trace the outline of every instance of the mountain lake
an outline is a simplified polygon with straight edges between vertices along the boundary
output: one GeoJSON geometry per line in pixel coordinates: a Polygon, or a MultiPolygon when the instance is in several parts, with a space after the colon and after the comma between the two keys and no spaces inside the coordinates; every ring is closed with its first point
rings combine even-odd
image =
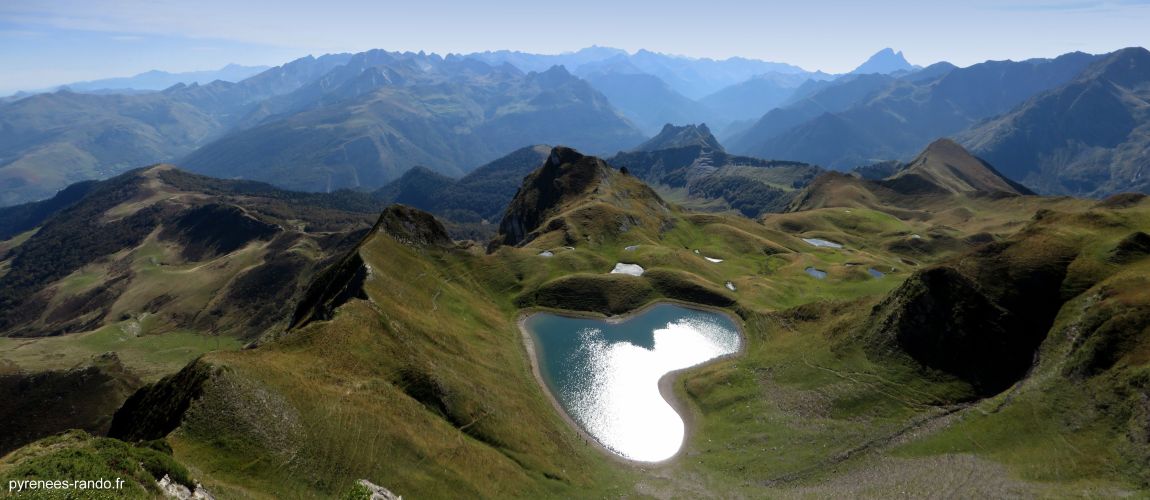
{"type": "Polygon", "coordinates": [[[666,397],[672,397],[670,385],[660,386],[660,380],[668,373],[702,364],[710,360],[739,352],[743,341],[737,324],[726,314],[660,302],[635,314],[620,318],[581,318],[541,312],[532,314],[521,322],[542,383],[571,420],[606,449],[627,459],[646,462],[657,462],[672,458],[682,446],[686,433],[685,422],[666,397]]]}

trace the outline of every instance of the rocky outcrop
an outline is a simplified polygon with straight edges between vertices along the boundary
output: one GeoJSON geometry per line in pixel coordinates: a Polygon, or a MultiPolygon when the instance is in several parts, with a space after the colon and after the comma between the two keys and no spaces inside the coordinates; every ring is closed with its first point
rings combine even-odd
{"type": "Polygon", "coordinates": [[[377,230],[390,236],[403,244],[420,247],[451,247],[453,242],[444,226],[431,214],[423,211],[402,205],[395,204],[386,208],[381,215],[376,225],[377,230]]]}
{"type": "Polygon", "coordinates": [[[216,497],[201,485],[197,484],[195,488],[191,489],[175,481],[167,474],[157,482],[157,486],[165,498],[181,500],[215,500],[216,497]]]}
{"type": "Polygon", "coordinates": [[[600,159],[583,155],[572,149],[564,147],[555,147],[543,165],[524,179],[523,184],[509,206],[502,220],[496,241],[500,244],[514,246],[530,241],[530,233],[553,216],[568,202],[584,195],[598,186],[602,179],[609,175],[610,167],[600,159]]]}
{"type": "Polygon", "coordinates": [[[365,479],[360,479],[357,483],[357,488],[369,495],[369,500],[402,500],[402,496],[397,495],[385,488],[375,484],[365,479]]]}

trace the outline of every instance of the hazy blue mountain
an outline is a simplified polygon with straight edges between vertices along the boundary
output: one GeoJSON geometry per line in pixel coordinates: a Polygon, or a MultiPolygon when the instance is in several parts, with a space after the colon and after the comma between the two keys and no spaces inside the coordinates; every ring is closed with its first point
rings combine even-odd
{"type": "Polygon", "coordinates": [[[1150,179],[1145,172],[1147,168],[1146,152],[1150,150],[1150,54],[1145,48],[1128,48],[1110,54],[1093,64],[1072,81],[1031,99],[1012,111],[957,135],[960,141],[981,157],[996,165],[1008,176],[1042,193],[1100,197],[1123,191],[1150,192],[1150,179]]]}
{"type": "Polygon", "coordinates": [[[418,208],[422,210],[431,211],[433,206],[442,199],[442,192],[448,187],[456,183],[456,179],[439,173],[422,166],[414,166],[397,179],[372,193],[374,198],[381,200],[383,205],[398,203],[418,208]]]}
{"type": "Polygon", "coordinates": [[[751,151],[764,142],[808,121],[828,113],[835,113],[843,111],[895,82],[893,77],[877,74],[853,75],[830,82],[808,81],[795,90],[795,95],[780,107],[769,111],[746,129],[724,140],[730,144],[733,151],[751,151]]]}
{"type": "Polygon", "coordinates": [[[854,70],[850,74],[889,74],[914,71],[921,68],[911,64],[906,60],[901,51],[897,52],[890,48],[885,48],[876,53],[854,70]]]}
{"type": "Polygon", "coordinates": [[[495,159],[527,144],[561,143],[600,153],[623,150],[644,137],[612,107],[604,96],[560,66],[538,73],[524,73],[510,65],[492,66],[471,58],[372,51],[358,55],[312,84],[264,104],[259,112],[264,115],[258,125],[226,136],[188,155],[181,163],[193,171],[222,177],[260,180],[296,190],[324,191],[342,188],[377,188],[395,179],[418,164],[448,176],[462,176],[470,166],[495,159]]]}
{"type": "Polygon", "coordinates": [[[253,76],[240,82],[242,86],[261,96],[274,96],[292,92],[326,74],[336,68],[346,63],[352,58],[352,54],[342,53],[324,55],[317,58],[309,55],[270,69],[253,76]]]}
{"type": "Polygon", "coordinates": [[[134,96],[109,95],[103,96],[61,91],[49,94],[40,94],[0,106],[0,146],[0,207],[51,197],[57,190],[79,181],[105,178],[136,167],[154,163],[187,153],[221,133],[226,127],[216,117],[182,100],[182,96],[159,93],[134,96]]]}
{"type": "Polygon", "coordinates": [[[262,72],[271,68],[267,66],[246,66],[234,64],[229,64],[217,70],[213,70],[172,73],[164,71],[154,70],[128,77],[113,78],[71,83],[60,86],[75,92],[91,92],[110,89],[149,90],[162,90],[178,84],[190,84],[194,83],[205,84],[218,80],[229,82],[238,82],[262,72]]]}
{"type": "Polygon", "coordinates": [[[769,73],[792,74],[808,73],[801,68],[788,64],[736,57],[720,60],[669,55],[643,50],[630,54],[623,50],[601,47],[589,47],[576,52],[556,55],[542,55],[508,51],[488,52],[469,54],[464,57],[481,60],[492,65],[509,63],[525,71],[539,71],[555,65],[562,65],[575,74],[582,77],[595,73],[631,73],[636,71],[656,76],[677,92],[691,99],[698,99],[727,87],[747,80],[755,76],[769,73]]]}
{"type": "Polygon", "coordinates": [[[606,47],[592,46],[578,51],[554,55],[529,53],[517,51],[499,50],[467,54],[465,57],[482,61],[493,66],[509,63],[525,72],[536,71],[544,71],[556,65],[564,66],[573,71],[577,68],[586,64],[607,60],[619,56],[627,56],[626,50],[606,47]]]}
{"type": "Polygon", "coordinates": [[[735,57],[719,60],[705,58],[699,59],[667,55],[644,50],[640,50],[630,57],[631,62],[642,71],[659,77],[685,96],[694,99],[699,99],[731,85],[745,81],[754,76],[770,73],[801,74],[807,71],[794,65],[735,57]]]}
{"type": "Polygon", "coordinates": [[[260,179],[301,189],[321,191],[343,187],[377,188],[418,164],[458,177],[468,168],[532,143],[565,143],[601,154],[627,149],[644,137],[587,83],[560,67],[526,74],[508,63],[496,67],[468,57],[370,51],[358,54],[339,54],[302,58],[235,83],[178,84],[162,91],[141,95],[94,95],[60,91],[0,104],[0,127],[9,132],[0,137],[0,206],[51,197],[57,190],[76,181],[105,178],[135,167],[188,157],[190,167],[222,177],[260,179]]]}
{"type": "Polygon", "coordinates": [[[821,72],[812,74],[780,73],[772,73],[757,75],[745,81],[724,88],[699,100],[712,111],[715,117],[720,119],[725,123],[758,119],[771,110],[781,105],[795,93],[805,82],[829,80],[832,76],[821,72]]]}
{"type": "Polygon", "coordinates": [[[935,80],[944,76],[954,70],[959,68],[953,64],[944,61],[936,63],[901,76],[900,78],[908,81],[917,82],[926,82],[935,80]]]}
{"type": "Polygon", "coordinates": [[[644,134],[651,135],[658,133],[662,125],[668,123],[688,123],[707,120],[712,114],[709,108],[680,94],[656,76],[643,73],[597,72],[584,77],[594,88],[605,95],[612,104],[644,134]]]}
{"type": "Polygon", "coordinates": [[[1080,53],[1070,53],[1055,59],[1037,59],[1019,62],[992,61],[942,72],[938,78],[921,80],[896,78],[880,75],[861,75],[857,78],[871,77],[879,85],[848,93],[850,81],[829,86],[803,102],[770,112],[747,132],[731,142],[732,151],[761,157],[793,159],[841,170],[889,159],[908,159],[936,138],[955,134],[985,119],[1008,111],[1032,96],[1064,84],[1074,78],[1098,57],[1080,53]],[[807,102],[831,92],[858,97],[845,108],[820,110],[807,102]]]}
{"type": "Polygon", "coordinates": [[[264,100],[279,94],[291,92],[348,60],[350,55],[342,54],[319,57],[305,57],[266,71],[237,83],[217,81],[207,84],[178,84],[162,91],[136,95],[99,95],[62,91],[34,95],[0,104],[0,157],[0,207],[48,198],[58,190],[78,181],[106,178],[133,168],[176,159],[232,130],[264,100]]]}

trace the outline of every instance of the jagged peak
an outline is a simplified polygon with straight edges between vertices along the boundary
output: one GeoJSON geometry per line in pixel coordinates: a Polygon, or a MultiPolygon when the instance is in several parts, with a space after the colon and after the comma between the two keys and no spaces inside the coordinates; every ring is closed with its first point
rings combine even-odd
{"type": "Polygon", "coordinates": [[[572,148],[562,146],[558,146],[552,148],[550,153],[544,165],[544,168],[557,168],[564,164],[575,163],[586,157],[572,148]]]}
{"type": "Polygon", "coordinates": [[[610,174],[610,168],[599,158],[586,156],[569,147],[559,146],[553,148],[542,166],[525,177],[522,185],[508,207],[500,224],[499,234],[493,244],[519,245],[529,240],[529,234],[570,201],[584,196],[598,185],[602,178],[610,174]]]}
{"type": "Polygon", "coordinates": [[[570,244],[602,229],[613,224],[616,217],[622,217],[621,232],[635,226],[657,229],[660,225],[652,221],[664,217],[671,208],[646,184],[613,168],[600,158],[584,155],[570,148],[560,146],[552,149],[543,165],[525,177],[520,188],[504,213],[497,236],[491,243],[488,249],[493,250],[501,245],[521,246],[543,235],[562,230],[564,240],[570,244]],[[584,217],[569,219],[567,215],[582,212],[584,217]]]}
{"type": "Polygon", "coordinates": [[[889,47],[881,50],[875,53],[862,64],[850,73],[853,74],[870,74],[875,73],[886,74],[917,69],[917,67],[908,62],[901,51],[896,51],[889,47]]]}

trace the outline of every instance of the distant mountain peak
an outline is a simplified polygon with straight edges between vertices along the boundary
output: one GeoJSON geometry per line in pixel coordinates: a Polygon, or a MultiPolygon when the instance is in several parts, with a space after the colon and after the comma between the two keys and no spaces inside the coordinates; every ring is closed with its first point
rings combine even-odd
{"type": "Polygon", "coordinates": [[[919,69],[919,67],[911,64],[907,61],[901,51],[896,52],[891,48],[884,48],[873,55],[861,65],[851,72],[851,74],[870,74],[874,73],[889,74],[904,71],[910,71],[919,69]]]}
{"type": "Polygon", "coordinates": [[[659,134],[637,147],[634,151],[654,151],[692,146],[700,146],[704,148],[719,151],[724,151],[723,147],[714,136],[706,124],[677,126],[667,123],[659,134]]]}

